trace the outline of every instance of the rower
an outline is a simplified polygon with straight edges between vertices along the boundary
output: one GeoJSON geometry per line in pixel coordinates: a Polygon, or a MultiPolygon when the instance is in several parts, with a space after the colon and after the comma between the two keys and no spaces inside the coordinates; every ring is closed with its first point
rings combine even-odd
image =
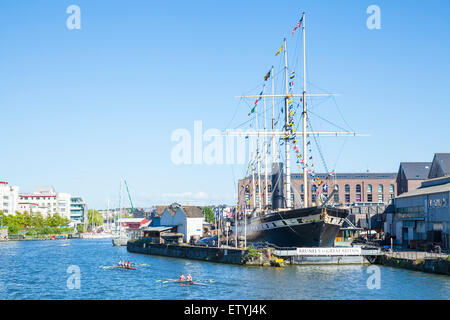
{"type": "Polygon", "coordinates": [[[187,279],[185,279],[189,282],[192,282],[192,279],[191,274],[188,274],[187,279]]]}
{"type": "Polygon", "coordinates": [[[180,277],[179,276],[179,281],[185,281],[186,280],[184,275],[182,273],[180,277]]]}
{"type": "Polygon", "coordinates": [[[122,261],[120,260],[119,259],[118,266],[122,266],[122,261]]]}

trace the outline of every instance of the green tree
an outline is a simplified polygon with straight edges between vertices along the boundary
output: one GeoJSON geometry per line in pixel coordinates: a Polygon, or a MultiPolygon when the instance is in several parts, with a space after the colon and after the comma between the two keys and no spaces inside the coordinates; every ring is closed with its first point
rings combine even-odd
{"type": "Polygon", "coordinates": [[[83,233],[84,231],[84,225],[82,224],[78,224],[77,227],[77,232],[79,233],[83,233]]]}
{"type": "Polygon", "coordinates": [[[93,209],[89,209],[91,210],[88,210],[88,226],[91,227],[95,227],[103,225],[103,218],[99,212],[99,211],[93,209]]]}
{"type": "Polygon", "coordinates": [[[45,220],[40,212],[36,212],[31,214],[31,226],[35,227],[36,228],[42,228],[45,224],[45,220]]]}
{"type": "Polygon", "coordinates": [[[203,215],[205,219],[205,221],[210,223],[214,222],[215,216],[213,210],[209,207],[204,207],[202,211],[203,215]]]}

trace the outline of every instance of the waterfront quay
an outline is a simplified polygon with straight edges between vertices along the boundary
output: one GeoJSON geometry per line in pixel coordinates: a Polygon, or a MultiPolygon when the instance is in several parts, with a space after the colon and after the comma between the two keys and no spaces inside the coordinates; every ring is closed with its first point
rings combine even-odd
{"type": "Polygon", "coordinates": [[[441,274],[450,276],[450,255],[417,251],[404,251],[402,252],[388,252],[377,257],[375,263],[387,266],[407,269],[415,271],[421,271],[423,272],[441,274]]]}
{"type": "Polygon", "coordinates": [[[283,248],[279,249],[271,248],[258,249],[250,248],[212,247],[199,246],[184,244],[170,244],[152,243],[145,239],[128,241],[127,248],[128,252],[193,260],[199,260],[211,262],[247,266],[282,267],[289,265],[364,265],[375,264],[445,275],[450,275],[450,261],[447,254],[442,254],[412,251],[402,252],[384,252],[379,249],[364,249],[360,247],[303,248],[283,248]]]}

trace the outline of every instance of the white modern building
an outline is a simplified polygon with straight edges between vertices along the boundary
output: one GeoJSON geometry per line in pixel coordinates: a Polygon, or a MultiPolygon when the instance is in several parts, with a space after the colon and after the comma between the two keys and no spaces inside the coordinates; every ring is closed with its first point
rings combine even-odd
{"type": "Polygon", "coordinates": [[[4,214],[15,214],[15,211],[18,210],[17,205],[19,198],[19,187],[15,186],[11,186],[7,183],[9,182],[1,181],[0,182],[0,211],[3,211],[4,214]]]}
{"type": "Polygon", "coordinates": [[[202,230],[204,219],[201,208],[194,206],[182,206],[178,204],[174,203],[165,209],[161,216],[160,221],[160,226],[175,226],[177,227],[175,232],[184,233],[183,240],[185,242],[190,240],[192,236],[202,236],[202,230]]]}
{"type": "Polygon", "coordinates": [[[55,192],[54,187],[39,187],[35,188],[35,192],[31,194],[19,194],[19,198],[18,207],[17,211],[22,212],[39,212],[45,216],[50,215],[57,213],[66,218],[71,219],[71,195],[67,193],[59,193],[55,192]]]}

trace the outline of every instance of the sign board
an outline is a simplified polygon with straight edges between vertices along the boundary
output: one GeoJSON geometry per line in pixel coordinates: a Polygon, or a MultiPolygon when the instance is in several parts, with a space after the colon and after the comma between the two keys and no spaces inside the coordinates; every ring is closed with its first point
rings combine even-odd
{"type": "Polygon", "coordinates": [[[315,248],[297,248],[297,255],[300,256],[348,256],[361,255],[361,247],[328,247],[330,248],[322,247],[319,247],[315,248]]]}

